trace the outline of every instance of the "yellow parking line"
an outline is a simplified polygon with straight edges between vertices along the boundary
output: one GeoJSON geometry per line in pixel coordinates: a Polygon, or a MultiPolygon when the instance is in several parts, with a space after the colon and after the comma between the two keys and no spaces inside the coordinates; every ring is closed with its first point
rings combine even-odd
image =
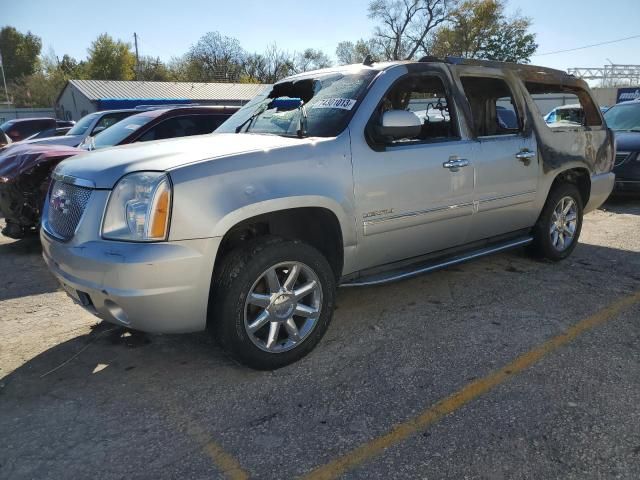
{"type": "Polygon", "coordinates": [[[250,478],[248,473],[244,471],[238,461],[230,454],[223,450],[221,446],[214,442],[209,442],[204,446],[204,450],[214,463],[223,473],[228,480],[246,480],[250,478]]]}
{"type": "Polygon", "coordinates": [[[581,334],[616,317],[620,312],[640,302],[640,291],[631,295],[621,298],[593,315],[570,327],[564,332],[522,355],[503,368],[467,385],[457,392],[441,400],[416,417],[396,426],[388,432],[328,463],[315,469],[302,478],[308,480],[323,480],[336,478],[381,453],[388,448],[423,430],[430,425],[504,382],[515,374],[519,373],[531,366],[548,354],[571,341],[581,334]]]}

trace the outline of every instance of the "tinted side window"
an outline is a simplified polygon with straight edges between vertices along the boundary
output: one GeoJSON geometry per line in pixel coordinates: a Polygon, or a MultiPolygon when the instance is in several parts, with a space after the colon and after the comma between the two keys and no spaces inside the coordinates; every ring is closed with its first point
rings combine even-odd
{"type": "Polygon", "coordinates": [[[478,137],[513,134],[518,133],[522,127],[513,94],[505,81],[501,79],[493,78],[465,76],[460,78],[472,112],[475,135],[478,137]]]}
{"type": "Polygon", "coordinates": [[[98,130],[103,130],[111,126],[121,120],[129,116],[135,112],[121,112],[117,113],[113,113],[104,115],[96,124],[93,130],[94,132],[98,130]]]}
{"type": "Polygon", "coordinates": [[[577,87],[569,87],[531,82],[526,82],[525,85],[538,109],[538,113],[544,117],[545,121],[550,128],[585,127],[602,126],[602,119],[598,108],[587,91],[577,87]]]}
{"type": "Polygon", "coordinates": [[[20,122],[16,124],[17,125],[12,128],[19,133],[20,137],[24,139],[34,134],[47,129],[52,128],[52,126],[55,126],[55,121],[41,120],[36,121],[20,122]]]}
{"type": "Polygon", "coordinates": [[[176,117],[165,120],[156,125],[142,135],[137,141],[148,141],[211,133],[223,122],[219,120],[217,115],[188,115],[186,116],[176,117]],[[215,122],[218,122],[216,127],[215,122]]]}

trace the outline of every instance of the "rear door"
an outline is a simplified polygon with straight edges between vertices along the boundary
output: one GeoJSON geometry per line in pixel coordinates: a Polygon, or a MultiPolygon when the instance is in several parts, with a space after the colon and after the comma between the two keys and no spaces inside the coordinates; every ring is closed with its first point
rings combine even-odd
{"type": "Polygon", "coordinates": [[[476,178],[474,201],[475,212],[469,233],[469,242],[508,233],[532,226],[536,215],[535,204],[540,167],[536,141],[532,129],[525,133],[525,120],[522,113],[525,109],[522,100],[514,95],[514,86],[506,79],[498,75],[489,77],[477,76],[461,76],[460,80],[470,105],[473,119],[473,127],[477,140],[474,146],[474,163],[476,178]]]}

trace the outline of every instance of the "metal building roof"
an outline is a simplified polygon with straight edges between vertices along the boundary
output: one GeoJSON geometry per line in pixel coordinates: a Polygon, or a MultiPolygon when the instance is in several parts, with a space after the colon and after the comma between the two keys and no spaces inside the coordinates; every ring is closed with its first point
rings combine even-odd
{"type": "Polygon", "coordinates": [[[76,88],[91,101],[108,98],[113,99],[156,99],[160,98],[227,101],[248,101],[261,92],[267,86],[262,84],[214,83],[170,82],[140,81],[84,80],[69,80],[69,84],[76,88]]]}

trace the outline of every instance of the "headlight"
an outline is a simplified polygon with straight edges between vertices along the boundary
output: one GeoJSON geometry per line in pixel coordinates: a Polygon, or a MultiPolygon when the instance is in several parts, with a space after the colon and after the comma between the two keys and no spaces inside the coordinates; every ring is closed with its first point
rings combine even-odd
{"type": "Polygon", "coordinates": [[[147,242],[167,240],[171,202],[171,186],[168,175],[161,172],[137,172],[125,176],[116,185],[110,195],[103,222],[102,235],[104,239],[147,242]]]}

